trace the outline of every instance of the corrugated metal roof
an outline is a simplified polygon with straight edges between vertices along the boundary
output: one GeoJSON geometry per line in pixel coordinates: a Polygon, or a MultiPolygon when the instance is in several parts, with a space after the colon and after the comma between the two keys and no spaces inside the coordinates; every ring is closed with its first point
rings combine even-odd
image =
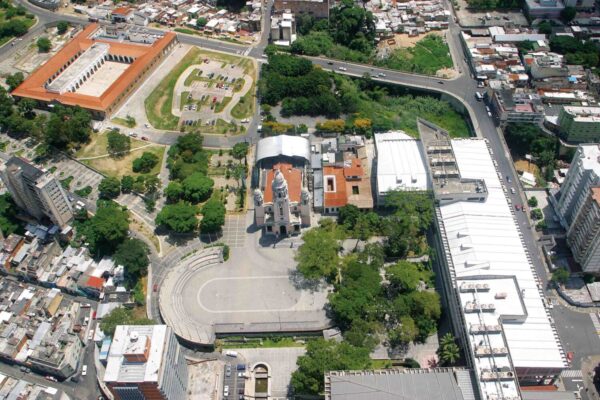
{"type": "Polygon", "coordinates": [[[295,157],[300,157],[307,161],[310,161],[310,152],[309,141],[303,137],[284,135],[279,135],[265,138],[260,140],[257,144],[256,157],[257,162],[267,158],[280,156],[295,157]]]}

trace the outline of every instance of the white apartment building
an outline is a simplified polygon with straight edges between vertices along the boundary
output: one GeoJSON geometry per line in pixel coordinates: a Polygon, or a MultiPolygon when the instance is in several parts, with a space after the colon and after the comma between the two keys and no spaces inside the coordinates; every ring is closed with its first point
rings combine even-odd
{"type": "Polygon", "coordinates": [[[39,220],[47,218],[60,227],[65,227],[73,217],[73,212],[66,193],[59,181],[49,173],[39,169],[20,157],[13,157],[4,164],[0,165],[0,177],[17,205],[29,214],[39,220]]]}
{"type": "Polygon", "coordinates": [[[153,325],[143,326],[121,325],[116,327],[109,352],[104,381],[117,400],[144,399],[171,400],[179,400],[187,398],[188,373],[187,364],[183,352],[174,335],[171,328],[165,325],[153,325]]]}

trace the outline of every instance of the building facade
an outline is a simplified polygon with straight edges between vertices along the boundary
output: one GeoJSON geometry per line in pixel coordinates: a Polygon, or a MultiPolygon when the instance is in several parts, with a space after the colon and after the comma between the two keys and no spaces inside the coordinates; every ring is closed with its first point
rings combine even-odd
{"type": "Polygon", "coordinates": [[[264,193],[257,188],[254,193],[255,222],[258,227],[265,227],[265,233],[269,235],[281,236],[298,235],[302,226],[310,226],[310,195],[307,189],[302,186],[303,179],[301,170],[285,163],[278,163],[267,174],[267,184],[264,193]]]}
{"type": "Polygon", "coordinates": [[[109,351],[104,381],[116,400],[154,399],[159,400],[178,400],[187,398],[188,375],[187,364],[183,352],[176,339],[170,327],[163,325],[135,326],[127,325],[121,325],[116,327],[115,333],[109,351]]]}
{"type": "Polygon", "coordinates": [[[550,197],[550,199],[554,205],[560,221],[561,225],[568,231],[571,225],[574,221],[585,201],[591,187],[600,186],[600,150],[599,145],[595,144],[591,145],[580,145],[577,150],[564,181],[559,191],[555,195],[550,197]]]}
{"type": "Polygon", "coordinates": [[[585,199],[567,233],[567,242],[572,252],[575,259],[581,266],[584,272],[595,273],[600,273],[600,187],[592,187],[588,192],[585,199]]]}
{"type": "Polygon", "coordinates": [[[29,214],[39,220],[47,218],[60,227],[66,226],[73,219],[73,212],[66,193],[59,181],[49,173],[41,170],[20,157],[13,157],[0,167],[0,177],[17,205],[29,214]]]}
{"type": "Polygon", "coordinates": [[[514,92],[510,89],[494,90],[491,99],[491,108],[495,116],[502,126],[508,123],[526,123],[539,124],[544,121],[544,112],[540,97],[536,93],[514,92]]]}
{"type": "Polygon", "coordinates": [[[561,109],[559,114],[558,121],[560,132],[562,136],[566,141],[576,143],[592,143],[600,141],[600,107],[588,107],[566,106],[561,109]]]}

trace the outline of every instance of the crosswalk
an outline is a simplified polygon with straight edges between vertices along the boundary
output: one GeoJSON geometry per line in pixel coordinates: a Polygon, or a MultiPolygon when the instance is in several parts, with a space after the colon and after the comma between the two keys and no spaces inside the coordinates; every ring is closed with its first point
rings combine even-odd
{"type": "Polygon", "coordinates": [[[561,374],[561,377],[564,378],[582,378],[583,376],[582,371],[580,370],[563,370],[561,374]]]}

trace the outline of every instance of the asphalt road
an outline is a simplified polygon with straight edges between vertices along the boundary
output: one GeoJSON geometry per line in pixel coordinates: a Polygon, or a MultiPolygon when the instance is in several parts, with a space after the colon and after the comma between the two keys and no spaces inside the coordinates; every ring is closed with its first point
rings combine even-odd
{"type": "MultiPolygon", "coordinates": [[[[324,67],[349,75],[358,76],[368,73],[376,80],[429,91],[437,93],[444,93],[455,98],[463,104],[468,111],[477,135],[487,139],[503,178],[510,177],[512,182],[507,188],[514,187],[516,194],[508,194],[514,204],[525,204],[525,197],[519,184],[518,177],[504,142],[492,119],[488,117],[484,102],[477,102],[474,95],[477,90],[476,82],[468,73],[469,69],[463,57],[459,36],[461,28],[451,20],[449,27],[448,43],[456,66],[461,73],[456,79],[448,80],[376,68],[333,60],[311,58],[313,62],[324,67]],[[341,65],[346,71],[338,70],[341,65]],[[379,76],[380,72],[386,76],[379,76]]],[[[594,331],[590,318],[578,318],[579,313],[566,309],[558,315],[556,308],[553,313],[560,336],[576,354],[574,364],[578,363],[581,356],[590,353],[588,343],[582,340],[573,340],[572,333],[560,318],[570,318],[576,321],[576,326],[583,331],[594,331]]],[[[249,47],[187,35],[178,35],[180,42],[235,54],[246,53],[255,58],[260,58],[268,41],[268,29],[263,29],[264,33],[256,47],[249,47]]],[[[546,269],[541,259],[539,249],[526,214],[521,212],[516,212],[516,219],[521,229],[525,245],[530,255],[534,267],[546,291],[548,278],[546,269]]],[[[28,10],[38,16],[39,24],[24,37],[35,37],[46,23],[61,20],[66,20],[76,23],[86,23],[85,19],[61,15],[36,7],[22,0],[15,0],[18,4],[23,4],[28,10]]],[[[206,135],[205,145],[209,147],[230,147],[235,143],[242,141],[254,141],[257,137],[256,127],[258,118],[254,118],[247,135],[228,137],[206,135]]],[[[177,132],[152,133],[151,140],[164,144],[171,144],[176,140],[177,132]]],[[[18,41],[14,47],[9,45],[0,49],[0,57],[8,56],[20,46],[18,41]]],[[[269,26],[271,1],[265,10],[264,26],[269,26]]]]}

